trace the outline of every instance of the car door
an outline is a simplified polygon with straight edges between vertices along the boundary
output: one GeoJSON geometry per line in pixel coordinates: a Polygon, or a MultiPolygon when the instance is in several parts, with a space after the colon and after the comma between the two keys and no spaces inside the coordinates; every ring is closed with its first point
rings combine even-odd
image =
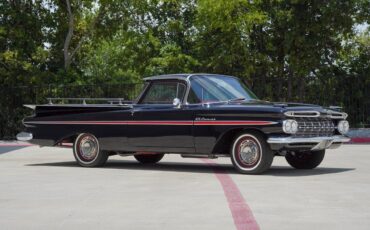
{"type": "Polygon", "coordinates": [[[177,98],[182,102],[184,99],[186,88],[186,82],[179,80],[163,80],[151,82],[146,91],[138,103],[134,107],[130,129],[129,142],[131,146],[135,146],[138,151],[150,151],[173,152],[194,152],[194,147],[192,131],[193,127],[193,111],[185,106],[178,106],[173,104],[174,99],[177,98]]]}

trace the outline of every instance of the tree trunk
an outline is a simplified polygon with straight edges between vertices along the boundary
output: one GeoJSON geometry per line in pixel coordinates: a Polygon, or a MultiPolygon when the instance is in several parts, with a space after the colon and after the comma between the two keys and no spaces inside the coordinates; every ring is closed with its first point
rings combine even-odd
{"type": "Polygon", "coordinates": [[[304,93],[305,89],[305,78],[302,76],[301,76],[299,81],[299,85],[298,90],[299,90],[298,94],[299,96],[300,102],[304,102],[305,92],[304,93]]]}
{"type": "Polygon", "coordinates": [[[82,46],[82,45],[92,33],[98,21],[103,15],[105,12],[105,8],[101,6],[96,16],[92,21],[88,27],[88,28],[84,35],[80,38],[78,43],[73,50],[71,47],[71,41],[73,36],[74,30],[74,16],[72,12],[70,1],[71,0],[65,0],[66,2],[67,11],[68,19],[68,31],[65,40],[63,49],[64,59],[64,68],[66,72],[69,68],[72,62],[75,55],[79,50],[82,46]]]}
{"type": "Polygon", "coordinates": [[[290,70],[288,73],[288,82],[287,97],[287,101],[290,101],[292,97],[292,82],[293,78],[292,73],[290,70]]]}
{"type": "Polygon", "coordinates": [[[278,58],[278,75],[277,73],[278,78],[276,79],[277,81],[277,93],[276,97],[279,101],[283,101],[284,100],[282,94],[282,89],[284,78],[284,56],[283,47],[279,53],[278,58]]]}
{"type": "Polygon", "coordinates": [[[72,13],[70,2],[69,0],[66,0],[67,11],[68,15],[68,31],[67,35],[65,39],[63,50],[64,54],[64,67],[65,71],[67,71],[71,63],[71,58],[72,58],[70,54],[69,49],[71,43],[72,35],[73,37],[74,23],[74,17],[72,13]]]}

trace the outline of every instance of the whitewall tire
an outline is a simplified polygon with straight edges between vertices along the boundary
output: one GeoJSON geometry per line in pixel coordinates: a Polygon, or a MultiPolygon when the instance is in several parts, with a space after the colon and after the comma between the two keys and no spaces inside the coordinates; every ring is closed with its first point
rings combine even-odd
{"type": "Polygon", "coordinates": [[[231,159],[234,166],[238,172],[245,174],[259,174],[269,169],[272,163],[274,155],[273,154],[263,135],[259,133],[254,131],[249,131],[251,132],[246,132],[239,135],[234,139],[231,149],[231,159]]]}
{"type": "Polygon", "coordinates": [[[73,146],[73,150],[74,156],[77,162],[80,166],[87,167],[96,167],[103,166],[106,162],[108,158],[108,153],[104,151],[101,150],[100,147],[98,139],[92,134],[86,133],[81,133],[76,139],[73,146]]]}

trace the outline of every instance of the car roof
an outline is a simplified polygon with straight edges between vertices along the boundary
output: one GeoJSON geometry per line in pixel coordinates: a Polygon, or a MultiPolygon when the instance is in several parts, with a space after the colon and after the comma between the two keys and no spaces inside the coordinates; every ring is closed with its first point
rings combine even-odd
{"type": "Polygon", "coordinates": [[[195,76],[221,76],[226,77],[224,76],[236,78],[237,77],[232,76],[217,74],[202,73],[198,73],[188,74],[183,73],[181,74],[170,74],[153,76],[144,78],[144,81],[161,80],[186,80],[190,78],[188,77],[195,76]]]}

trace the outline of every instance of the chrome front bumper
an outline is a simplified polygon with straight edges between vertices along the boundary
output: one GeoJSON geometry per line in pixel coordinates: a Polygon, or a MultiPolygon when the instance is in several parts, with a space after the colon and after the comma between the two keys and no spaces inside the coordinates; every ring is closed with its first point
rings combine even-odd
{"type": "Polygon", "coordinates": [[[308,148],[312,150],[318,150],[330,148],[335,148],[339,147],[342,143],[351,141],[350,140],[350,138],[344,136],[338,135],[334,136],[326,137],[309,137],[305,138],[285,137],[271,137],[267,139],[267,143],[269,143],[272,148],[272,149],[291,148],[308,148]]]}

